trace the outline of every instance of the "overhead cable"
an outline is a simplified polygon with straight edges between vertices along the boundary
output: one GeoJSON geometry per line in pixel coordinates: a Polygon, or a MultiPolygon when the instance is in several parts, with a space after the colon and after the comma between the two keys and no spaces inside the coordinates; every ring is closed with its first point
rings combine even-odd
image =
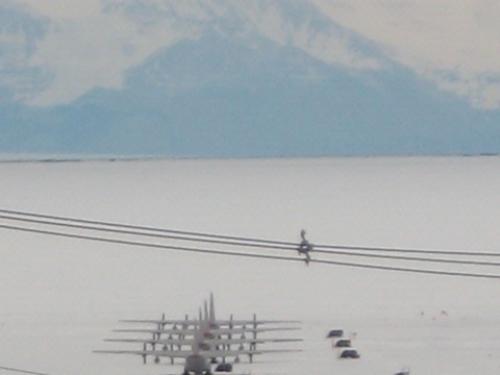
{"type": "MultiPolygon", "coordinates": [[[[295,257],[265,254],[260,254],[244,252],[226,251],[220,250],[164,245],[134,241],[107,238],[76,234],[67,233],[22,227],[0,224],[0,229],[5,229],[54,236],[87,240],[126,245],[174,251],[231,256],[238,256],[252,258],[268,259],[299,262],[305,261],[299,257],[295,257]]],[[[496,279],[500,279],[500,275],[492,274],[458,272],[452,271],[409,268],[345,262],[321,259],[311,259],[310,262],[315,263],[342,266],[354,268],[360,268],[414,273],[453,276],[477,278],[496,279]]]]}
{"type": "MultiPolygon", "coordinates": [[[[21,217],[17,217],[5,215],[0,215],[0,219],[12,220],[37,224],[56,226],[68,228],[89,230],[119,234],[131,235],[167,239],[182,240],[187,241],[236,246],[251,247],[263,249],[291,251],[296,252],[298,245],[293,246],[277,246],[234,241],[230,241],[172,235],[156,233],[151,233],[121,229],[116,229],[78,224],[65,223],[21,217]]],[[[470,260],[463,260],[439,258],[430,258],[392,255],[359,253],[333,250],[328,251],[320,250],[313,250],[314,252],[325,254],[357,257],[411,261],[470,265],[485,266],[500,266],[500,262],[493,262],[470,260]]]]}
{"type": "MultiPolygon", "coordinates": [[[[0,218],[10,220],[32,223],[70,228],[91,230],[105,232],[123,234],[138,235],[147,237],[178,240],[216,244],[217,244],[252,247],[259,248],[285,250],[296,251],[297,247],[297,243],[293,246],[282,246],[254,243],[250,243],[239,241],[221,240],[192,236],[188,237],[185,235],[183,236],[158,233],[151,233],[143,230],[139,231],[120,229],[116,229],[106,228],[104,223],[101,227],[97,227],[98,223],[91,226],[83,224],[72,224],[68,223],[18,217],[4,215],[0,215],[0,218]]],[[[124,228],[129,226],[126,225],[119,225],[124,228]]]]}
{"type": "MultiPolygon", "coordinates": [[[[231,240],[259,244],[277,245],[285,248],[292,247],[296,249],[297,244],[293,242],[271,240],[245,237],[216,234],[201,232],[187,231],[164,228],[116,223],[103,221],[82,219],[64,216],[51,215],[29,212],[14,210],[0,209],[0,213],[48,219],[71,222],[121,228],[163,233],[168,233],[180,235],[218,239],[224,240],[231,240]]],[[[314,244],[314,248],[317,253],[328,253],[328,250],[353,250],[365,252],[383,252],[406,253],[444,255],[483,256],[500,257],[500,252],[487,252],[454,250],[440,250],[400,248],[359,246],[343,245],[314,244]]],[[[258,247],[254,245],[247,246],[258,247]]]]}
{"type": "Polygon", "coordinates": [[[48,374],[31,371],[19,369],[7,367],[1,367],[0,365],[0,370],[2,370],[12,372],[22,373],[26,374],[39,375],[46,375],[48,374]]]}

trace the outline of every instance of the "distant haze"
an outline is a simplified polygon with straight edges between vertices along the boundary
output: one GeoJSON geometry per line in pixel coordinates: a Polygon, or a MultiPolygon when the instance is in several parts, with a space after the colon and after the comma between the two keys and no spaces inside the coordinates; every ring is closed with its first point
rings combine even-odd
{"type": "Polygon", "coordinates": [[[248,157],[350,155],[487,154],[500,152],[500,7],[498,3],[487,0],[392,1],[262,0],[88,0],[4,0],[0,5],[0,154],[153,155],[175,157],[248,157]]]}

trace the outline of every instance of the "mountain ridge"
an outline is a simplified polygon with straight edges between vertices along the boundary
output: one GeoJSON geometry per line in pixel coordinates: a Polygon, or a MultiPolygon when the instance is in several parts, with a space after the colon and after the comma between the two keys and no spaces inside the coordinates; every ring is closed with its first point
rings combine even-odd
{"type": "MultiPolygon", "coordinates": [[[[280,156],[462,154],[497,153],[500,149],[500,111],[481,111],[471,108],[465,100],[439,90],[404,67],[383,59],[368,41],[360,46],[360,53],[383,63],[383,67],[375,69],[347,68],[341,64],[330,63],[293,44],[270,38],[258,28],[253,29],[223,18],[214,24],[204,24],[197,36],[180,40],[155,52],[140,64],[127,70],[122,87],[118,89],[96,88],[68,104],[46,107],[35,107],[7,101],[0,105],[0,152],[13,153],[149,155],[176,157],[275,157],[280,156]]],[[[313,13],[300,18],[288,20],[304,25],[319,22],[315,30],[333,28],[342,33],[342,28],[313,13]]]]}

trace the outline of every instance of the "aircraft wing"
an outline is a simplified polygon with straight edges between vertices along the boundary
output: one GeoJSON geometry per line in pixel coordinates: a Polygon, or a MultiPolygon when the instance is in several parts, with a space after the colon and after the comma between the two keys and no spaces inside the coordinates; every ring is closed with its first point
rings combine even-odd
{"type": "Polygon", "coordinates": [[[92,353],[103,354],[118,354],[122,355],[125,354],[129,355],[152,356],[158,357],[181,358],[187,358],[194,353],[191,351],[168,351],[138,350],[96,350],[92,353]]]}
{"type": "MultiPolygon", "coordinates": [[[[230,357],[234,357],[242,355],[255,355],[279,353],[284,353],[301,352],[301,350],[295,349],[271,349],[267,350],[218,350],[200,351],[198,354],[206,358],[230,357]]],[[[181,358],[186,358],[194,354],[193,351],[166,351],[162,350],[157,351],[149,350],[97,350],[93,353],[102,354],[111,354],[149,356],[158,357],[181,358]]]]}
{"type": "Polygon", "coordinates": [[[304,340],[303,339],[291,338],[265,338],[261,339],[261,338],[257,339],[249,338],[233,338],[229,339],[220,339],[206,340],[207,344],[222,345],[247,344],[254,344],[275,343],[301,342],[304,340]]]}
{"type": "MultiPolygon", "coordinates": [[[[302,342],[302,339],[292,338],[261,338],[257,339],[249,338],[234,338],[228,339],[205,339],[204,342],[210,345],[226,345],[249,344],[277,343],[296,342],[302,342]]],[[[133,343],[145,343],[163,345],[192,345],[197,341],[193,339],[151,339],[129,338],[120,338],[116,339],[106,339],[103,341],[110,342],[133,343]]]]}
{"type": "Polygon", "coordinates": [[[169,324],[170,325],[174,325],[195,326],[199,326],[201,321],[197,320],[190,320],[192,319],[184,320],[163,320],[157,319],[159,320],[151,319],[152,320],[146,319],[142,320],[134,319],[128,319],[124,320],[119,320],[120,323],[144,324],[165,325],[169,324]]]}
{"type": "Polygon", "coordinates": [[[303,352],[299,349],[270,349],[266,350],[218,350],[202,351],[198,353],[206,358],[230,357],[234,357],[242,355],[258,355],[267,354],[288,353],[292,353],[303,352]]]}
{"type": "MultiPolygon", "coordinates": [[[[277,331],[289,331],[300,330],[300,327],[280,327],[258,328],[245,328],[239,327],[237,328],[224,328],[210,329],[209,332],[213,334],[227,334],[250,333],[257,333],[277,331]]],[[[116,329],[112,332],[133,333],[139,333],[162,334],[175,334],[192,335],[199,331],[195,329],[187,328],[189,329],[116,329]]]]}
{"type": "MultiPolygon", "coordinates": [[[[219,326],[233,326],[250,325],[273,324],[296,324],[301,323],[301,321],[295,320],[214,320],[216,321],[210,322],[219,326]]],[[[199,326],[201,321],[197,320],[190,320],[192,319],[184,320],[153,320],[155,319],[149,320],[148,319],[144,320],[129,319],[125,320],[119,320],[123,323],[144,324],[149,324],[162,325],[171,324],[193,326],[199,326]]]]}
{"type": "Polygon", "coordinates": [[[216,320],[215,323],[216,324],[220,326],[239,325],[250,325],[257,324],[255,325],[266,324],[300,324],[301,322],[302,321],[294,320],[216,320]]]}

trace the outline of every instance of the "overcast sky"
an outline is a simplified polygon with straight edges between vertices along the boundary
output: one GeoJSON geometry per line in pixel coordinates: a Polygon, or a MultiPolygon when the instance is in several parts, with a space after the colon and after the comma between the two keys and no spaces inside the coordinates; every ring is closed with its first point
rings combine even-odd
{"type": "Polygon", "coordinates": [[[0,64],[15,72],[17,67],[42,69],[51,79],[45,86],[26,89],[26,83],[14,77],[1,77],[0,82],[17,92],[17,99],[31,105],[48,106],[72,101],[95,87],[121,88],[126,70],[140,64],[154,52],[185,38],[196,38],[199,32],[196,21],[206,21],[210,14],[224,13],[230,7],[236,9],[251,21],[260,33],[282,44],[290,44],[304,50],[317,59],[351,69],[370,70],[386,69],[387,60],[401,64],[443,90],[467,98],[473,107],[484,109],[500,109],[500,7],[500,1],[489,0],[310,0],[309,4],[318,8],[326,16],[345,28],[374,43],[383,53],[383,57],[370,55],[351,46],[342,34],[308,32],[307,24],[298,23],[295,30],[290,30],[290,23],[284,24],[279,9],[297,2],[289,1],[264,1],[164,0],[6,0],[7,6],[24,8],[31,18],[44,25],[34,51],[26,52],[26,36],[16,29],[0,28],[0,47],[13,52],[0,54],[0,64]],[[175,16],[156,22],[131,16],[130,9],[137,10],[154,6],[163,9],[169,6],[175,10],[175,16]],[[179,16],[191,22],[179,22],[179,16]]]}

